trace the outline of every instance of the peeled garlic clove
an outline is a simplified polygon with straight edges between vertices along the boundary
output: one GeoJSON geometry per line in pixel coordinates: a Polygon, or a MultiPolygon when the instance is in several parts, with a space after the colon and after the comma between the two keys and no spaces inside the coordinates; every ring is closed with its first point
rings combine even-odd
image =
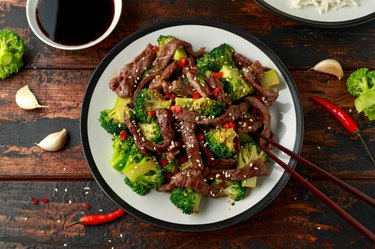
{"type": "Polygon", "coordinates": [[[17,105],[21,108],[27,110],[31,110],[37,108],[44,108],[48,106],[39,105],[39,104],[35,96],[30,90],[27,85],[24,86],[17,91],[16,96],[15,95],[17,105]]]}
{"type": "Polygon", "coordinates": [[[63,130],[51,134],[44,138],[41,142],[36,144],[38,146],[47,151],[57,151],[63,148],[66,143],[68,138],[68,134],[65,128],[63,130]]]}
{"type": "Polygon", "coordinates": [[[344,75],[343,70],[339,62],[333,59],[325,59],[317,64],[311,69],[313,70],[324,73],[331,74],[335,76],[340,80],[344,75]]]}

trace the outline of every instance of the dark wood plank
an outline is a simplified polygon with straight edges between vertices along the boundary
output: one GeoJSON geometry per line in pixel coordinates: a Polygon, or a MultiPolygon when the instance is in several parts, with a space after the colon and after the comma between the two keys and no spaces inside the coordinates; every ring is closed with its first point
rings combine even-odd
{"type": "MultiPolygon", "coordinates": [[[[64,230],[64,225],[78,219],[81,215],[102,212],[110,212],[118,207],[102,192],[95,182],[90,181],[58,182],[20,182],[4,181],[0,182],[0,201],[2,205],[0,212],[0,246],[7,248],[29,248],[37,246],[39,248],[64,248],[64,243],[70,248],[82,248],[90,245],[90,248],[148,248],[156,247],[161,248],[309,248],[372,248],[371,244],[322,203],[303,189],[301,185],[291,180],[277,198],[265,209],[248,220],[235,226],[214,232],[200,233],[188,233],[169,231],[147,224],[128,214],[119,220],[105,225],[90,227],[79,225],[64,230]],[[91,204],[91,210],[85,210],[85,204],[91,204]],[[33,197],[40,201],[38,205],[33,204],[33,197]],[[42,203],[42,198],[48,198],[48,204],[42,203]]],[[[323,191],[330,195],[335,196],[334,200],[371,229],[375,231],[375,226],[372,219],[374,210],[345,193],[343,193],[325,182],[314,181],[323,191]]],[[[375,186],[375,181],[356,182],[350,182],[366,193],[372,193],[375,186]]]]}

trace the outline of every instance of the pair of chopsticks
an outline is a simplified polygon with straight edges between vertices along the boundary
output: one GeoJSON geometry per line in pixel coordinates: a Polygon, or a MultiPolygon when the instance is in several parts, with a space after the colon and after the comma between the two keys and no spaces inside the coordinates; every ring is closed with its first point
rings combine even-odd
{"type": "MultiPolygon", "coordinates": [[[[272,153],[264,146],[260,144],[260,148],[267,154],[277,163],[281,166],[292,176],[301,183],[317,197],[327,205],[330,207],[339,215],[368,239],[373,243],[375,243],[375,234],[370,231],[362,224],[354,218],[348,213],[312,184],[309,182],[272,153]]],[[[334,183],[338,186],[355,196],[356,196],[365,202],[375,208],[375,199],[369,196],[343,181],[327,172],[316,165],[310,162],[284,147],[262,135],[259,137],[265,140],[272,145],[282,151],[286,154],[290,156],[298,162],[308,167],[328,180],[334,183]]]]}

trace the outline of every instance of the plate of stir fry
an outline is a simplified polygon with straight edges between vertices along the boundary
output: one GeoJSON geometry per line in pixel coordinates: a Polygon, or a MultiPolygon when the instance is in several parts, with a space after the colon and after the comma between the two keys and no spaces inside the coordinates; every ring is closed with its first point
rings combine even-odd
{"type": "Polygon", "coordinates": [[[349,27],[365,23],[375,19],[375,1],[371,0],[254,0],[261,6],[271,12],[284,18],[311,26],[326,28],[338,28],[349,27]]]}
{"type": "MultiPolygon", "coordinates": [[[[164,23],[146,28],[124,39],[104,58],[93,74],[84,97],[81,116],[81,135],[84,153],[93,175],[100,186],[116,203],[132,214],[145,221],[163,228],[186,231],[206,231],[220,229],[247,219],[268,205],[284,186],[289,178],[282,168],[272,162],[258,146],[266,141],[258,139],[259,133],[298,153],[301,149],[303,137],[303,114],[296,87],[288,71],[276,55],[254,36],[221,22],[190,20],[182,20],[169,23],[164,23]]],[[[286,156],[277,155],[293,168],[295,164],[286,156]]]]}

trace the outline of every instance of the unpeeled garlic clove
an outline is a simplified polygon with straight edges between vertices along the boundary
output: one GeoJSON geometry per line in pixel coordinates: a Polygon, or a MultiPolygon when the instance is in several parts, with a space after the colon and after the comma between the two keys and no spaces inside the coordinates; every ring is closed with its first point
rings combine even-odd
{"type": "Polygon", "coordinates": [[[49,106],[44,106],[39,104],[35,96],[30,90],[28,87],[28,85],[23,86],[25,87],[20,88],[17,92],[15,97],[17,105],[21,108],[27,110],[31,110],[37,108],[44,108],[49,106]]]}
{"type": "Polygon", "coordinates": [[[57,151],[63,148],[66,143],[68,139],[68,133],[66,129],[63,129],[63,130],[51,134],[44,138],[40,143],[36,143],[36,145],[43,149],[47,151],[57,151]]]}
{"type": "Polygon", "coordinates": [[[312,69],[313,70],[324,73],[331,74],[335,76],[340,80],[344,75],[343,70],[339,62],[333,59],[325,59],[314,66],[312,69]]]}

